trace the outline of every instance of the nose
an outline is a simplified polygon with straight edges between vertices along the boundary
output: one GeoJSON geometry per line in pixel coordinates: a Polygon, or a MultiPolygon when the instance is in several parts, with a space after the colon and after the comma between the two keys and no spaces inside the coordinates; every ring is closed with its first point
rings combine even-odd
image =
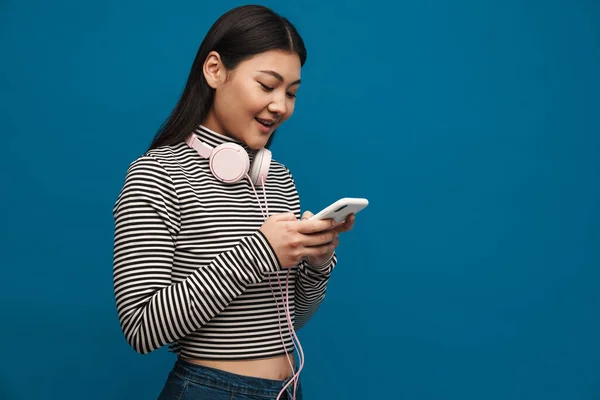
{"type": "Polygon", "coordinates": [[[286,114],[287,110],[286,104],[285,95],[281,96],[278,96],[272,100],[268,106],[268,110],[273,113],[277,114],[280,116],[282,116],[286,114]]]}

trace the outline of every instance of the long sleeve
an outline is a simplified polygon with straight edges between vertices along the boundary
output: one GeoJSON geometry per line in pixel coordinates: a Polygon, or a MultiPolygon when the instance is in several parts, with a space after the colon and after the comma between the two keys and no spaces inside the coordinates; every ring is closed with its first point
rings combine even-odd
{"type": "Polygon", "coordinates": [[[326,295],[327,285],[332,272],[337,262],[337,257],[335,252],[330,259],[323,264],[318,266],[312,265],[306,259],[302,261],[299,267],[296,280],[295,297],[296,313],[294,326],[296,330],[305,325],[315,313],[322,303],[326,295]]]}
{"type": "Polygon", "coordinates": [[[261,281],[266,273],[278,271],[282,267],[265,236],[259,231],[242,239],[236,246],[214,258],[208,265],[200,266],[184,280],[173,284],[172,271],[177,237],[181,222],[178,195],[171,177],[158,161],[150,156],[143,156],[131,164],[127,173],[124,185],[113,209],[115,224],[113,266],[113,283],[119,321],[127,342],[139,353],[145,354],[177,340],[198,329],[227,307],[232,300],[243,293],[248,285],[261,281]]]}
{"type": "MultiPolygon", "coordinates": [[[[324,300],[330,276],[337,262],[337,256],[335,252],[331,258],[321,265],[313,265],[305,258],[298,266],[298,273],[296,274],[295,291],[295,315],[294,328],[299,329],[305,325],[316,312],[324,300]]],[[[294,178],[290,171],[286,168],[296,193],[295,201],[300,204],[299,196],[296,187],[294,178]]]]}

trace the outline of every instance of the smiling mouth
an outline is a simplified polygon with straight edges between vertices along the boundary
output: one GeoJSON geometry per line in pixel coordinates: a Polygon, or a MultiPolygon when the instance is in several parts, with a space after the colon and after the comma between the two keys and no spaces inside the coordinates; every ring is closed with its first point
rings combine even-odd
{"type": "Polygon", "coordinates": [[[256,117],[255,120],[265,127],[269,127],[269,128],[275,125],[276,121],[272,120],[267,120],[256,117]]]}

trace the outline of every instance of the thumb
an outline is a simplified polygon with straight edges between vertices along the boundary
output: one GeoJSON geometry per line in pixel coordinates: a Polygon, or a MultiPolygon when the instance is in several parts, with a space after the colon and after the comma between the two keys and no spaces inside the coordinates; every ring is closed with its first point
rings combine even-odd
{"type": "Polygon", "coordinates": [[[304,220],[306,220],[310,218],[314,215],[311,211],[308,210],[304,212],[301,219],[304,220]]]}

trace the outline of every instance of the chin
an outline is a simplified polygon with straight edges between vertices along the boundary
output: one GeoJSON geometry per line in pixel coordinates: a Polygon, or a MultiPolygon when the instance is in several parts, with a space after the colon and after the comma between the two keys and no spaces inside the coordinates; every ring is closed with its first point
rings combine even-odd
{"type": "Polygon", "coordinates": [[[247,141],[246,143],[248,147],[254,150],[259,150],[263,148],[266,144],[267,143],[270,136],[271,135],[263,137],[256,138],[252,138],[252,139],[247,141]]]}

